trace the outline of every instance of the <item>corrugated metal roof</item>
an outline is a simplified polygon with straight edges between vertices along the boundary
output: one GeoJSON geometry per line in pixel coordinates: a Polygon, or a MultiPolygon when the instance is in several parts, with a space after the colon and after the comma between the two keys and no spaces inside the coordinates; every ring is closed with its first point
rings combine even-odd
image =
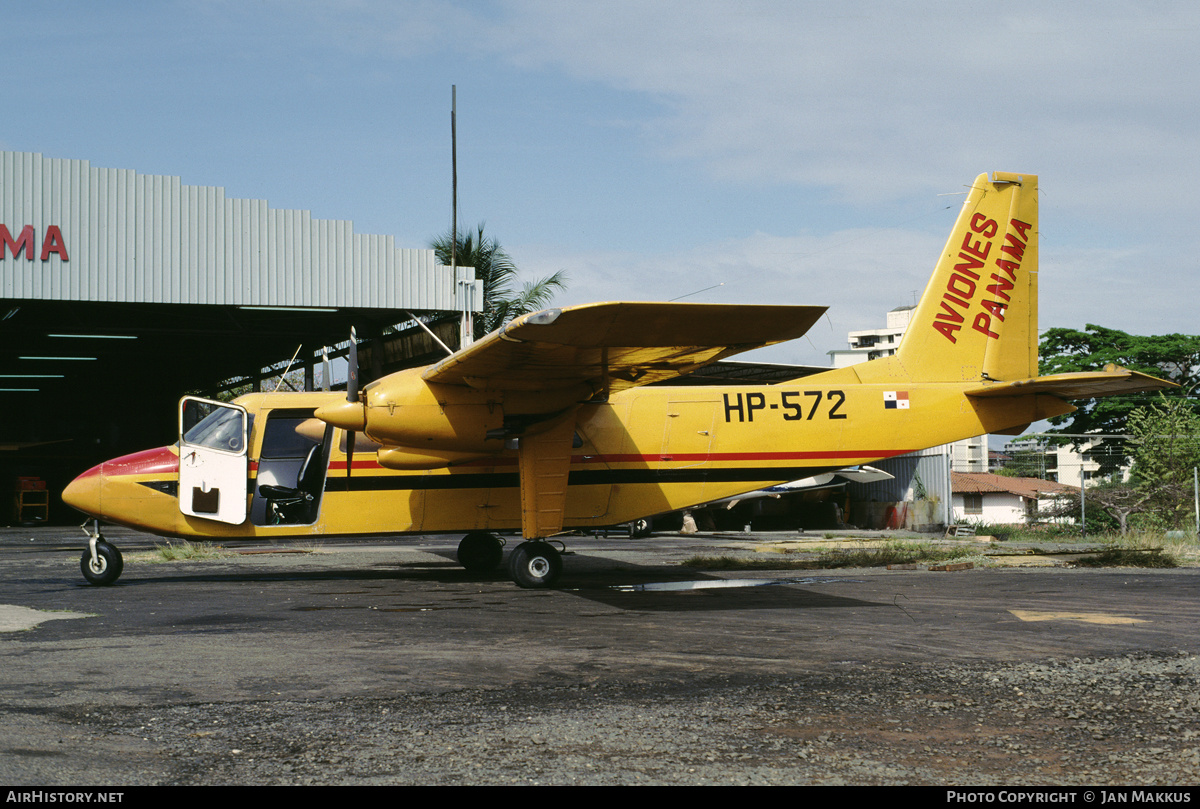
{"type": "Polygon", "coordinates": [[[1053,494],[1079,492],[1077,487],[1037,478],[1009,477],[988,473],[967,473],[951,472],[951,481],[954,493],[974,493],[1005,492],[1036,500],[1041,494],[1053,494]]]}
{"type": "MultiPolygon", "coordinates": [[[[271,209],[265,200],[226,198],[224,188],[183,185],[179,177],[139,174],[133,170],[94,168],[85,160],[51,159],[35,153],[0,152],[0,224],[8,230],[8,240],[0,232],[0,298],[230,305],[447,310],[460,309],[451,270],[438,264],[432,250],[396,248],[393,236],[356,234],[350,221],[314,219],[308,211],[271,209]],[[61,233],[61,245],[50,239],[50,251],[45,250],[52,226],[61,233]],[[34,231],[27,248],[21,233],[29,226],[34,231]]],[[[474,310],[480,310],[482,287],[470,269],[459,268],[474,310]]]]}

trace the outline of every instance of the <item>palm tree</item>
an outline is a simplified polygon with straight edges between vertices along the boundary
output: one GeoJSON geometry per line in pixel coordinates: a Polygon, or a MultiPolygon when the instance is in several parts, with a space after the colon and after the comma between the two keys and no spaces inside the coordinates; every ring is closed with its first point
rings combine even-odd
{"type": "MultiPolygon", "coordinates": [[[[483,282],[483,312],[475,319],[474,338],[478,339],[521,315],[544,308],[551,303],[556,291],[564,289],[568,279],[562,271],[534,282],[527,282],[518,290],[513,285],[519,281],[517,267],[496,239],[484,236],[484,223],[479,223],[476,233],[458,234],[455,255],[455,265],[475,268],[475,277],[483,282]]],[[[431,244],[439,261],[446,266],[451,266],[451,234],[446,234],[435,239],[431,244]]]]}

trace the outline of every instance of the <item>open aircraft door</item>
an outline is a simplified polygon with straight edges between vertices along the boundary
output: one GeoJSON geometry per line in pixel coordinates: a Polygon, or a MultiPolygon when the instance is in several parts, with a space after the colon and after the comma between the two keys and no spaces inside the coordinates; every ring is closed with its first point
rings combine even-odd
{"type": "Polygon", "coordinates": [[[243,523],[247,518],[249,418],[246,409],[241,406],[193,397],[185,397],[180,401],[179,422],[179,507],[183,514],[236,525],[243,523]]]}

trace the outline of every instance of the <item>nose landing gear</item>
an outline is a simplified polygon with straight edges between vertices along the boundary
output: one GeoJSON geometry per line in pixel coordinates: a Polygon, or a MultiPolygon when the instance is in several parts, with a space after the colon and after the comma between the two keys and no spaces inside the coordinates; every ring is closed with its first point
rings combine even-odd
{"type": "Polygon", "coordinates": [[[92,530],[84,529],[89,537],[88,547],[82,555],[80,565],[83,576],[91,585],[106,586],[115,583],[123,571],[123,559],[119,550],[113,545],[105,540],[99,529],[99,523],[97,519],[92,530]]]}

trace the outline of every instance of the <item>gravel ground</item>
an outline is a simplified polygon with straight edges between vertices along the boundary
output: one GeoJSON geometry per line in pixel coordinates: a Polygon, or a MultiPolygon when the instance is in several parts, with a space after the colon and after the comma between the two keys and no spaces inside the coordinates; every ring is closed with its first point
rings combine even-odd
{"type": "Polygon", "coordinates": [[[146,758],[141,783],[184,785],[576,784],[1067,785],[1187,785],[1200,783],[1200,667],[1195,656],[1180,654],[1013,664],[904,665],[883,671],[848,665],[800,674],[788,680],[754,678],[541,686],[519,690],[481,689],[330,701],[223,702],[154,708],[89,709],[89,713],[59,715],[77,727],[81,741],[101,736],[104,747],[154,752],[146,758]]]}

